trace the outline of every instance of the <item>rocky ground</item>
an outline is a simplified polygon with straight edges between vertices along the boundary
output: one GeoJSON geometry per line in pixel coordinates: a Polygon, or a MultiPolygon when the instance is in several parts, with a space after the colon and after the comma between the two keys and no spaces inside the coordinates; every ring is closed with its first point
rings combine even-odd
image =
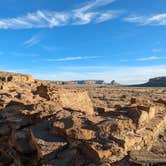
{"type": "Polygon", "coordinates": [[[34,80],[31,76],[12,76],[8,73],[1,78],[0,87],[0,166],[33,166],[37,165],[48,166],[117,166],[156,165],[166,165],[166,89],[162,88],[131,88],[125,87],[93,86],[73,87],[75,86],[59,87],[47,82],[34,80]]]}

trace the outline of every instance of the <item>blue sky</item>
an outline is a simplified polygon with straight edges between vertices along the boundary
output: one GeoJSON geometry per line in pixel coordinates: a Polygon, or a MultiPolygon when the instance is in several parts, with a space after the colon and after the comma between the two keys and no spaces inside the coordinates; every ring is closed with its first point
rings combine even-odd
{"type": "Polygon", "coordinates": [[[0,69],[2,70],[33,74],[32,75],[36,78],[42,79],[63,80],[96,79],[103,79],[108,82],[114,79],[118,82],[128,84],[145,82],[151,77],[162,76],[166,76],[166,1],[164,0],[74,0],[40,0],[36,1],[32,0],[27,0],[18,2],[17,0],[4,0],[0,6],[0,69]]]}

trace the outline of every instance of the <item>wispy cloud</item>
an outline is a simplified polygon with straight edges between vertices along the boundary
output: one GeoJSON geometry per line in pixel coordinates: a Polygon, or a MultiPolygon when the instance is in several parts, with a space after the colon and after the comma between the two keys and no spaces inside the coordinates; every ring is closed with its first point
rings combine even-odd
{"type": "Polygon", "coordinates": [[[161,57],[157,56],[148,56],[150,57],[137,58],[136,61],[149,61],[154,60],[163,59],[161,57]]]}
{"type": "Polygon", "coordinates": [[[116,17],[121,13],[118,11],[115,12],[111,11],[107,11],[107,12],[100,14],[101,15],[97,18],[96,22],[99,23],[107,21],[114,18],[115,17],[116,17]]]}
{"type": "Polygon", "coordinates": [[[41,39],[40,35],[35,35],[33,36],[27,40],[23,43],[25,46],[29,47],[33,46],[37,44],[41,41],[41,39]]]}
{"type": "Polygon", "coordinates": [[[47,61],[52,62],[58,62],[71,61],[84,60],[91,59],[95,59],[99,57],[95,56],[78,56],[76,57],[68,57],[56,59],[47,59],[47,61]]]}
{"type": "Polygon", "coordinates": [[[90,1],[80,8],[73,10],[73,17],[74,19],[73,24],[76,25],[80,25],[87,24],[91,22],[95,23],[99,23],[107,21],[116,17],[122,12],[120,11],[94,11],[94,9],[113,3],[116,0],[93,0],[91,1],[90,1]]]}
{"type": "Polygon", "coordinates": [[[125,21],[127,21],[133,23],[137,23],[141,25],[151,25],[166,26],[166,13],[159,13],[161,14],[157,14],[148,16],[130,16],[126,18],[125,17],[125,21]]]}
{"type": "Polygon", "coordinates": [[[114,2],[116,0],[92,0],[86,3],[81,7],[77,9],[74,10],[77,12],[85,12],[89,10],[97,8],[103,6],[107,5],[114,2]]]}
{"type": "Polygon", "coordinates": [[[141,61],[139,62],[143,61],[141,62],[146,61],[152,61],[156,60],[165,59],[164,57],[160,56],[145,56],[147,57],[142,57],[134,59],[121,59],[120,62],[130,62],[141,61]]]}
{"type": "MultiPolygon", "coordinates": [[[[105,10],[99,11],[98,9],[99,7],[107,5],[112,3],[116,0],[92,0],[82,6],[82,7],[69,11],[58,12],[54,11],[46,11],[48,10],[43,11],[39,10],[33,13],[29,13],[25,15],[13,18],[1,18],[0,21],[0,29],[21,29],[40,28],[49,28],[61,26],[72,25],[82,25],[90,23],[99,23],[110,20],[119,15],[119,11],[115,11],[105,10]]],[[[33,38],[28,41],[27,40],[27,44],[35,43],[38,41],[37,40],[33,38]]]]}

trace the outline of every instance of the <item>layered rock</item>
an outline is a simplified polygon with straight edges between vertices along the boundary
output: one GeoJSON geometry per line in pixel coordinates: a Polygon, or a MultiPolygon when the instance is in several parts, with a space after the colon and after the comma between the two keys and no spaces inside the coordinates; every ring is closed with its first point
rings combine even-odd
{"type": "Polygon", "coordinates": [[[5,82],[32,82],[33,81],[33,77],[30,75],[19,74],[6,72],[0,72],[0,81],[5,82]]]}
{"type": "Polygon", "coordinates": [[[75,110],[81,111],[87,114],[94,114],[92,101],[91,100],[88,95],[87,91],[83,90],[65,89],[61,88],[57,88],[50,86],[41,84],[41,85],[37,87],[37,89],[34,93],[39,95],[41,97],[45,98],[45,99],[57,102],[57,104],[61,105],[62,107],[63,108],[71,110],[75,110]]]}
{"type": "Polygon", "coordinates": [[[146,157],[142,156],[143,153],[147,156],[155,153],[155,162],[149,164],[157,164],[159,156],[164,161],[166,150],[166,118],[165,89],[149,89],[118,87],[92,87],[74,88],[66,87],[68,88],[54,86],[48,82],[36,81],[30,83],[27,81],[21,83],[16,81],[10,82],[1,82],[0,97],[0,165],[49,165],[80,166],[84,165],[91,166],[120,166],[124,166],[132,164],[138,164],[141,159],[146,164],[146,157]],[[137,157],[137,161],[133,161],[135,156],[137,157]]]}

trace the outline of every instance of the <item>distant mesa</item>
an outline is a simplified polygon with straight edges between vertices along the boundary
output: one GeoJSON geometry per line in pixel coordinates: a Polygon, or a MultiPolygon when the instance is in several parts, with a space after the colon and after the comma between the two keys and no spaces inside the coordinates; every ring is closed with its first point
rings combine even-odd
{"type": "Polygon", "coordinates": [[[138,87],[166,87],[166,77],[157,77],[149,79],[149,81],[148,82],[143,84],[133,85],[131,86],[138,87]]]}
{"type": "Polygon", "coordinates": [[[166,77],[155,77],[157,78],[153,78],[148,81],[145,85],[147,86],[160,87],[166,87],[166,77]]]}
{"type": "MultiPolygon", "coordinates": [[[[46,80],[42,80],[42,82],[51,83],[58,85],[102,85],[119,86],[137,87],[166,87],[166,76],[162,76],[164,77],[157,77],[149,79],[149,81],[148,82],[143,84],[125,85],[119,83],[114,80],[113,80],[109,83],[105,83],[104,80],[83,80],[65,81],[60,81],[52,80],[54,81],[46,80]]],[[[21,73],[8,72],[4,72],[0,71],[0,82],[29,82],[29,83],[34,81],[32,75],[20,74],[21,73]]]]}

